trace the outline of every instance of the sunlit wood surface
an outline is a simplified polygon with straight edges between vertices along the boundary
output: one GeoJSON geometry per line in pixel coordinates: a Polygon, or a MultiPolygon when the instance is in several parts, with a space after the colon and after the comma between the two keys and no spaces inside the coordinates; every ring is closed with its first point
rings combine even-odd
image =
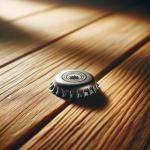
{"type": "Polygon", "coordinates": [[[0,149],[48,149],[52,150],[59,149],[76,149],[78,150],[83,149],[116,150],[114,149],[125,150],[127,149],[140,150],[150,149],[150,42],[150,19],[148,13],[148,4],[137,1],[131,2],[130,0],[123,3],[116,0],[110,2],[106,1],[96,1],[78,2],[74,0],[66,0],[65,2],[61,0],[7,0],[0,2],[0,149]],[[64,69],[83,69],[93,74],[100,85],[102,96],[92,96],[86,99],[84,103],[71,103],[50,93],[48,88],[49,84],[53,79],[54,75],[64,69]]]}

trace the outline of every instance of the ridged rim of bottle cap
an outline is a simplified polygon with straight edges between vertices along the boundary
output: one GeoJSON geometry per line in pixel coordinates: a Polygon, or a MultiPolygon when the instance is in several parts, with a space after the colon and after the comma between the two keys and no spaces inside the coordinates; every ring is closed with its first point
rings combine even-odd
{"type": "Polygon", "coordinates": [[[95,94],[99,89],[99,87],[94,78],[91,74],[85,71],[77,70],[63,70],[55,76],[54,81],[50,84],[50,88],[49,88],[52,92],[52,93],[56,95],[64,98],[68,98],[72,99],[73,98],[78,98],[76,99],[82,98],[95,94]]]}

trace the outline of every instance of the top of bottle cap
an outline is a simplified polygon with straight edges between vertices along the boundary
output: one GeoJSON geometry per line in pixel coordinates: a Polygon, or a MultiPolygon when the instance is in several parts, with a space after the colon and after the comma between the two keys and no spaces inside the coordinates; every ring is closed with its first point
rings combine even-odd
{"type": "Polygon", "coordinates": [[[68,89],[73,88],[77,88],[87,86],[87,85],[95,83],[95,80],[93,76],[89,73],[85,71],[73,70],[66,70],[62,71],[56,75],[54,80],[55,84],[63,88],[67,88],[68,89]]]}

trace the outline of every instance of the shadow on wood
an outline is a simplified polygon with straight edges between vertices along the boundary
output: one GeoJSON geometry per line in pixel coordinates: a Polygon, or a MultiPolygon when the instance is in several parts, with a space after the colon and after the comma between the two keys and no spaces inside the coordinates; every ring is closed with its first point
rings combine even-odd
{"type": "Polygon", "coordinates": [[[104,109],[108,104],[108,100],[105,94],[104,94],[100,89],[97,93],[87,97],[80,99],[72,98],[74,99],[65,99],[66,101],[70,101],[69,102],[82,107],[92,109],[104,109]]]}
{"type": "MultiPolygon", "coordinates": [[[[65,2],[62,0],[37,0],[36,2],[41,4],[46,3],[47,5],[51,4],[60,5],[65,5],[69,7],[70,6],[80,7],[82,10],[82,8],[86,8],[98,10],[100,9],[109,10],[111,12],[115,11],[121,8],[125,8],[133,6],[140,5],[140,8],[135,11],[131,14],[126,13],[127,15],[140,18],[143,19],[148,19],[149,21],[149,8],[150,4],[149,0],[133,0],[135,1],[129,0],[124,1],[116,0],[92,0],[94,1],[88,0],[84,1],[70,0],[66,0],[65,2]]],[[[30,1],[34,1],[32,0],[27,0],[30,1]]]]}

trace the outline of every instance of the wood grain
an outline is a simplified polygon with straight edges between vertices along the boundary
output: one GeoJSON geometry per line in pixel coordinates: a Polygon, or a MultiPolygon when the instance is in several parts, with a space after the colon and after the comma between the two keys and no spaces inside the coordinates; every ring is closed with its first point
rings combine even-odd
{"type": "Polygon", "coordinates": [[[0,1],[0,17],[4,19],[7,23],[10,22],[14,21],[19,20],[26,17],[35,15],[36,14],[41,13],[45,11],[49,10],[49,11],[53,9],[61,6],[65,4],[66,6],[67,2],[68,1],[62,2],[61,0],[55,0],[55,4],[53,0],[46,1],[32,0],[21,0],[23,1],[17,0],[6,0],[4,1],[0,1]],[[59,2],[61,1],[61,3],[59,2]]]}
{"type": "Polygon", "coordinates": [[[0,67],[2,67],[8,64],[17,59],[37,50],[55,41],[59,38],[64,36],[77,29],[80,28],[94,20],[99,18],[111,12],[100,9],[101,10],[94,10],[87,8],[83,8],[72,6],[66,7],[68,6],[62,6],[57,9],[50,10],[45,12],[41,12],[40,14],[36,14],[32,16],[26,17],[15,21],[9,22],[6,23],[5,18],[1,18],[0,21],[1,28],[0,29],[0,50],[1,48],[0,55],[0,67]]]}
{"type": "Polygon", "coordinates": [[[20,19],[28,16],[31,15],[44,11],[48,9],[50,10],[51,9],[54,7],[56,7],[56,4],[48,3],[50,4],[44,3],[43,3],[36,1],[29,1],[25,0],[27,1],[13,0],[7,0],[3,1],[0,1],[0,17],[4,19],[8,22],[8,21],[12,21],[20,19]]]}
{"type": "Polygon", "coordinates": [[[121,60],[118,58],[126,58],[130,54],[136,50],[137,46],[145,40],[149,34],[149,25],[142,20],[124,15],[120,14],[116,14],[94,23],[68,36],[45,48],[20,59],[1,69],[0,72],[1,77],[0,92],[1,92],[0,99],[0,144],[1,149],[10,148],[21,145],[25,141],[32,136],[68,105],[67,102],[49,93],[48,88],[49,83],[51,82],[54,75],[61,70],[65,68],[73,68],[84,69],[90,72],[95,76],[96,76],[103,72],[103,75],[107,73],[105,70],[111,69],[113,63],[121,60]]]}
{"type": "MultiPolygon", "coordinates": [[[[106,105],[93,109],[89,108],[85,108],[77,105],[72,104],[63,111],[44,128],[28,142],[21,149],[67,149],[109,149],[113,150],[118,149],[124,150],[128,149],[137,150],[144,150],[149,141],[150,135],[150,91],[150,69],[150,52],[149,54],[150,47],[150,43],[148,43],[131,57],[122,64],[117,67],[101,80],[99,81],[101,89],[105,94],[107,98],[105,101],[107,101],[106,105]]],[[[100,101],[103,101],[103,99],[96,99],[100,101]]],[[[90,101],[93,101],[92,96],[90,101]]]]}

